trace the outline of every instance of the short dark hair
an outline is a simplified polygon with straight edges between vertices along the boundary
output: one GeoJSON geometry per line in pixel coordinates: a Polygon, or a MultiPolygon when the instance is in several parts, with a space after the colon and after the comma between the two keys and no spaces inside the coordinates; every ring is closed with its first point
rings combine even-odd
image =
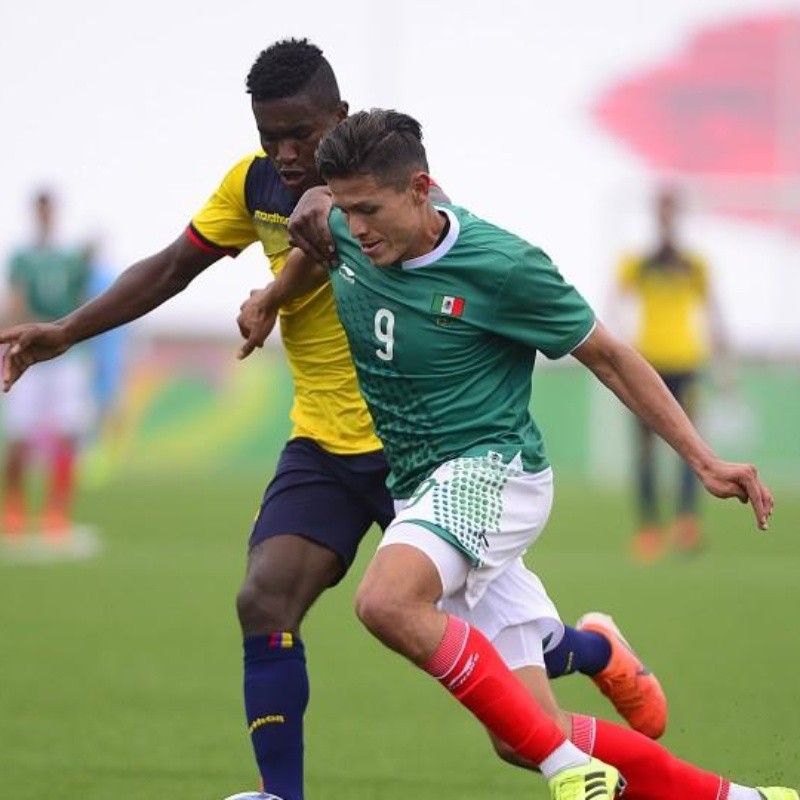
{"type": "Polygon", "coordinates": [[[307,40],[290,38],[276,42],[260,53],[250,70],[246,81],[247,91],[256,102],[275,100],[302,94],[311,95],[327,108],[335,106],[341,99],[335,75],[322,50],[307,40]]]}
{"type": "Polygon", "coordinates": [[[428,172],[428,161],[422,141],[422,131],[420,123],[409,115],[393,110],[373,109],[356,113],[341,122],[321,140],[316,153],[316,164],[321,177],[325,180],[363,174],[373,175],[383,183],[399,186],[404,185],[411,173],[420,170],[428,172]]]}

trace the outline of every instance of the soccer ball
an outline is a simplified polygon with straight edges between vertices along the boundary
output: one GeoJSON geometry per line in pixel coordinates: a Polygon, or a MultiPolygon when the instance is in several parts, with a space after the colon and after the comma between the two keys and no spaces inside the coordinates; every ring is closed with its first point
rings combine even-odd
{"type": "Polygon", "coordinates": [[[283,800],[275,795],[259,792],[243,792],[224,798],[224,800],[283,800]]]}

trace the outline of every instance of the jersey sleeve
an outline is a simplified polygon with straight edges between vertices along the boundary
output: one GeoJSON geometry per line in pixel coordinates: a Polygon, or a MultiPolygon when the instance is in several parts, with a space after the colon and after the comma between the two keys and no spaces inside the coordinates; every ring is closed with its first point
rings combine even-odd
{"type": "Polygon", "coordinates": [[[250,155],[239,162],[228,172],[216,190],[201,209],[192,219],[186,232],[199,248],[209,252],[235,256],[258,239],[245,198],[245,184],[248,172],[256,156],[250,155]]]}
{"type": "Polygon", "coordinates": [[[579,292],[570,284],[565,281],[557,268],[543,251],[526,244],[511,270],[498,296],[496,324],[492,324],[496,333],[540,351],[551,359],[558,359],[569,353],[591,333],[595,324],[594,312],[579,292]]]}

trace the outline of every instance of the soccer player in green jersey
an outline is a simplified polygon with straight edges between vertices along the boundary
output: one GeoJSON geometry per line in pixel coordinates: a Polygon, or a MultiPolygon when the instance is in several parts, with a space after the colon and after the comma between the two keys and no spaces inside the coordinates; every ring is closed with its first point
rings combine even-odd
{"type": "MultiPolygon", "coordinates": [[[[25,489],[36,441],[45,442],[50,477],[40,521],[47,541],[60,541],[68,533],[75,482],[75,465],[79,438],[89,430],[93,418],[89,360],[86,353],[77,352],[57,363],[49,364],[21,384],[18,392],[4,402],[4,425],[7,441],[3,471],[3,492],[2,527],[7,538],[16,539],[31,523],[25,489]]],[[[7,322],[52,320],[71,312],[85,300],[90,276],[90,265],[82,249],[61,246],[56,239],[56,199],[50,190],[41,190],[32,200],[36,239],[30,245],[15,252],[10,261],[8,298],[5,316],[7,322]]]]}
{"type": "Polygon", "coordinates": [[[248,336],[242,355],[260,343],[279,304],[329,276],[360,382],[390,464],[389,484],[398,509],[359,587],[356,604],[359,617],[378,639],[436,678],[487,727],[499,753],[512,763],[538,767],[558,800],[614,797],[622,774],[630,797],[663,800],[799,800],[794,789],[743,787],[681,761],[645,736],[613,724],[559,711],[544,670],[544,652],[557,642],[564,627],[539,578],[525,567],[521,557],[544,528],[552,501],[552,473],[530,411],[531,375],[538,350],[554,359],[572,353],[691,464],[709,493],[751,502],[759,528],[766,528],[774,501],[752,465],[724,462],[708,447],[652,368],[631,348],[612,337],[542,251],[460,208],[431,202],[428,168],[418,123],[406,115],[378,110],[354,115],[321,140],[316,161],[337,205],[329,219],[340,262],[328,275],[296,250],[270,291],[255,293],[243,306],[240,322],[248,336]]]}

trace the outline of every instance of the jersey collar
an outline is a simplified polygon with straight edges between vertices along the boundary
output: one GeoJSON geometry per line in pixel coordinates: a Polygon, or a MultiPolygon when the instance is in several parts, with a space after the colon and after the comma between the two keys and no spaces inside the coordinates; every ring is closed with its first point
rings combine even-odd
{"type": "Polygon", "coordinates": [[[449,208],[442,206],[435,206],[436,210],[443,213],[448,217],[450,224],[450,228],[446,236],[438,246],[428,253],[418,257],[401,262],[402,269],[412,269],[427,266],[437,261],[441,258],[453,247],[460,233],[460,224],[458,218],[449,208]]]}

